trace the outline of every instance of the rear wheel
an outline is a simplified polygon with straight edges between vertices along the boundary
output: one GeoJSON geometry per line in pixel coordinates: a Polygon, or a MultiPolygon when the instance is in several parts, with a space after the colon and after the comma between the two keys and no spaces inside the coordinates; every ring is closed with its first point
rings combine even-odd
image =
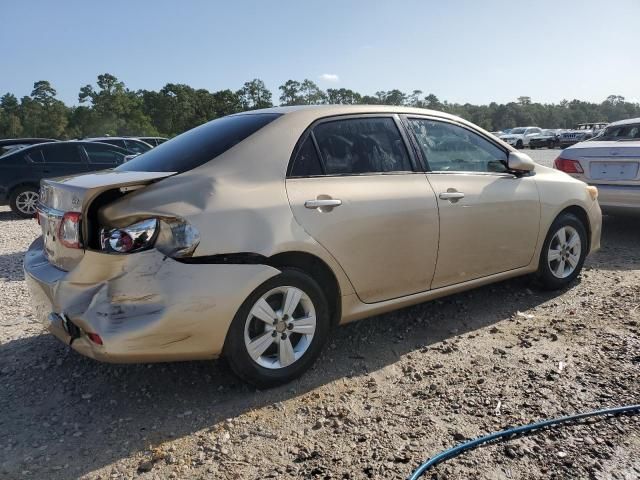
{"type": "Polygon", "coordinates": [[[585,226],[575,215],[567,213],[559,216],[552,225],[545,240],[541,254],[538,272],[538,278],[543,287],[549,289],[559,289],[573,281],[580,274],[587,252],[587,232],[585,226]]]}
{"type": "Polygon", "coordinates": [[[330,316],[327,301],[322,290],[315,280],[302,271],[290,269],[260,285],[245,301],[238,311],[230,327],[224,349],[224,354],[234,372],[244,380],[260,388],[268,388],[291,381],[299,376],[311,366],[319,354],[328,336],[330,328],[330,316]]]}
{"type": "Polygon", "coordinates": [[[39,193],[37,187],[31,186],[23,186],[15,189],[10,196],[10,207],[14,213],[24,218],[30,218],[34,216],[36,212],[36,209],[39,197],[39,193]]]}

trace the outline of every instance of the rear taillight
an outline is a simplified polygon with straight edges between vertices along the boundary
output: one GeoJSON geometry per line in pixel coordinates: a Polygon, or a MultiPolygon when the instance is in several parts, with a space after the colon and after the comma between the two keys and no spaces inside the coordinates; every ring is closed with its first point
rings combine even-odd
{"type": "Polygon", "coordinates": [[[63,216],[58,233],[59,240],[65,247],[78,249],[82,247],[80,236],[80,226],[81,214],[78,212],[66,212],[63,216]]]}
{"type": "Polygon", "coordinates": [[[158,228],[158,220],[154,218],[136,223],[124,228],[110,229],[103,229],[101,233],[101,244],[103,251],[114,253],[130,253],[147,249],[152,247],[157,236],[158,228]]]}
{"type": "Polygon", "coordinates": [[[578,160],[565,159],[559,156],[554,162],[554,168],[562,171],[566,173],[573,173],[580,174],[584,173],[583,169],[578,160]]]}
{"type": "Polygon", "coordinates": [[[88,338],[94,343],[98,345],[103,345],[103,342],[101,338],[98,334],[94,333],[87,333],[88,338]]]}

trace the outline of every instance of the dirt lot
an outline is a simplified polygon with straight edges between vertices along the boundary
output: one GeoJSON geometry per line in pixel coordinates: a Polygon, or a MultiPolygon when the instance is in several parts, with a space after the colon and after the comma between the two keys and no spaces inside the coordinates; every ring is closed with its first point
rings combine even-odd
{"type": "MultiPolygon", "coordinates": [[[[0,478],[114,478],[211,478],[234,479],[290,478],[405,478],[421,461],[462,440],[510,426],[580,411],[640,402],[640,218],[605,218],[602,250],[590,258],[580,279],[565,292],[541,292],[526,279],[512,280],[339,328],[312,371],[291,385],[261,393],[238,382],[222,361],[145,365],[106,365],[81,357],[44,332],[31,311],[21,268],[23,252],[39,230],[33,221],[16,220],[5,208],[0,211],[0,478]]],[[[527,479],[640,479],[640,416],[577,425],[477,450],[440,466],[430,478],[527,479]]]]}

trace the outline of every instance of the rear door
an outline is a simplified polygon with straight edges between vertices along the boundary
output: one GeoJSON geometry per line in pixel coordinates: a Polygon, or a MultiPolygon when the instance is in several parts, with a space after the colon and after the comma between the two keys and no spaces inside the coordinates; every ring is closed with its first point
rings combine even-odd
{"type": "Polygon", "coordinates": [[[42,179],[84,173],[88,171],[87,164],[82,155],[79,144],[71,143],[65,143],[47,144],[30,152],[30,156],[36,165],[42,179]]]}
{"type": "Polygon", "coordinates": [[[526,266],[531,262],[537,242],[539,229],[540,203],[537,187],[533,176],[515,176],[506,170],[507,151],[487,138],[465,126],[443,120],[420,117],[410,117],[406,120],[429,170],[427,177],[437,196],[440,219],[440,233],[438,257],[432,288],[437,288],[455,284],[526,266]]]}
{"type": "Polygon", "coordinates": [[[392,115],[369,115],[327,119],[316,123],[299,141],[286,181],[287,192],[295,218],[300,225],[335,257],[351,281],[358,296],[363,302],[372,303],[424,291],[430,288],[436,261],[438,237],[438,215],[435,197],[423,173],[416,168],[415,161],[400,128],[399,117],[392,115]]]}

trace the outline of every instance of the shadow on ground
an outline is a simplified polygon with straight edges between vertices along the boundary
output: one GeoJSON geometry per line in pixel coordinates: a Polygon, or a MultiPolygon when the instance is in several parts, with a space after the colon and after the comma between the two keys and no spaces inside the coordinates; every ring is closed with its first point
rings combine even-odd
{"type": "Polygon", "coordinates": [[[0,211],[0,221],[19,220],[24,220],[24,219],[15,214],[10,210],[3,210],[5,211],[0,211]]]}

